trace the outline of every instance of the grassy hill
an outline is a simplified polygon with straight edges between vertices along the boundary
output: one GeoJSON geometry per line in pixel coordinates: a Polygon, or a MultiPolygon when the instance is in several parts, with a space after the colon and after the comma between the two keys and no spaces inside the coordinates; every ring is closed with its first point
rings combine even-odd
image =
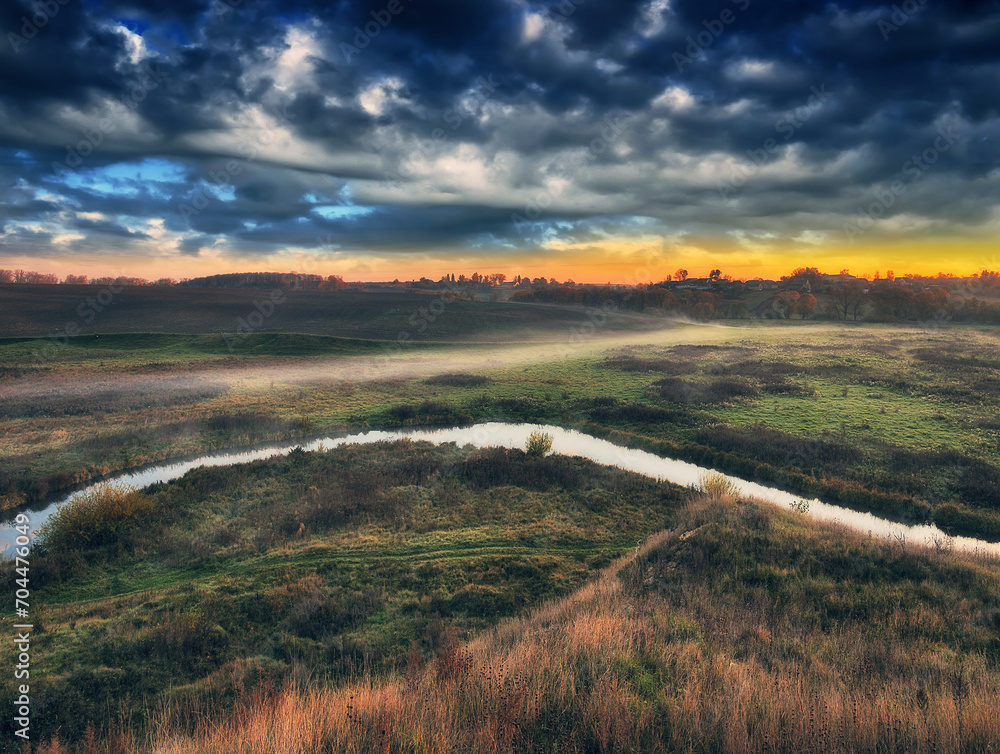
{"type": "MultiPolygon", "coordinates": [[[[279,687],[297,678],[336,682],[368,672],[389,671],[430,658],[444,646],[469,637],[547,599],[567,593],[673,518],[682,500],[681,490],[576,459],[526,456],[522,451],[478,451],[405,442],[308,453],[227,468],[204,468],[143,493],[101,493],[62,509],[32,557],[33,604],[37,604],[33,697],[39,734],[81,740],[90,725],[101,735],[123,714],[140,725],[149,708],[202,705],[225,711],[244,687],[269,681],[279,687]]],[[[3,582],[12,589],[14,574],[7,563],[3,582]]]]}
{"type": "MultiPolygon", "coordinates": [[[[205,334],[210,333],[298,333],[395,341],[489,341],[538,337],[564,337],[569,329],[589,321],[580,307],[535,304],[454,300],[443,295],[400,291],[379,292],[284,290],[275,304],[270,290],[172,287],[129,287],[99,300],[102,289],[96,285],[0,285],[0,337],[29,336],[43,337],[75,327],[80,334],[153,333],[205,334]]],[[[664,327],[664,318],[625,312],[602,313],[602,327],[612,330],[647,331],[664,327]]]]}
{"type": "Polygon", "coordinates": [[[143,494],[96,498],[61,515],[35,565],[41,583],[39,722],[87,751],[184,752],[610,752],[995,751],[1000,743],[994,708],[1000,684],[1000,565],[943,550],[938,553],[865,537],[739,499],[709,479],[710,493],[692,493],[578,460],[405,444],[341,449],[224,469],[204,469],[143,494]]]}

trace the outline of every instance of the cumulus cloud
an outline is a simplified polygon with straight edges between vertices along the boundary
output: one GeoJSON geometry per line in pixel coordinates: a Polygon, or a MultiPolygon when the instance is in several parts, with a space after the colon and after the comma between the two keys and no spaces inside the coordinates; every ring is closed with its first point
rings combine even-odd
{"type": "Polygon", "coordinates": [[[901,23],[884,4],[851,0],[839,3],[748,3],[744,0],[560,0],[551,2],[442,0],[434,4],[302,0],[229,6],[207,0],[68,3],[30,39],[23,29],[28,0],[0,8],[0,205],[3,211],[0,245],[13,253],[99,248],[108,254],[292,254],[319,249],[383,256],[433,248],[443,253],[538,251],[636,236],[778,238],[815,245],[831,238],[878,191],[900,179],[907,187],[880,223],[878,233],[986,236],[996,231],[1000,175],[1000,115],[997,104],[999,2],[927,3],[901,23]],[[678,67],[675,52],[690,60],[678,67]]]}

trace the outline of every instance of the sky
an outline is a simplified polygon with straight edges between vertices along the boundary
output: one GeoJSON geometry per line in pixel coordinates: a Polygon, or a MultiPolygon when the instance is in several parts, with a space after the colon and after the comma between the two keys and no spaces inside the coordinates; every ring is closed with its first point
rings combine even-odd
{"type": "Polygon", "coordinates": [[[716,267],[736,278],[773,277],[807,264],[828,271],[968,274],[1000,265],[1000,1],[911,0],[895,3],[806,0],[570,0],[536,3],[519,0],[179,0],[172,2],[77,0],[6,0],[0,11],[0,265],[57,273],[189,277],[232,271],[294,270],[361,280],[407,279],[477,271],[594,282],[648,282],[683,268],[699,276],[716,267]]]}

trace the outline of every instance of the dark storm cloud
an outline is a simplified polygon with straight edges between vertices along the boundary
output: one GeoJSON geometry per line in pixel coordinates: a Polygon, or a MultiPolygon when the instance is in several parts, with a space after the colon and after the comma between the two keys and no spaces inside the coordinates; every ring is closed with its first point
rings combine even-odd
{"type": "Polygon", "coordinates": [[[100,221],[76,218],[69,225],[69,227],[92,234],[115,236],[132,239],[149,238],[148,234],[130,229],[109,221],[100,221]]]}
{"type": "Polygon", "coordinates": [[[155,242],[147,224],[161,221],[178,253],[193,254],[218,242],[238,252],[327,247],[380,250],[530,247],[545,240],[558,222],[560,237],[578,243],[639,229],[724,233],[752,226],[777,232],[834,231],[879,187],[907,177],[907,165],[947,134],[950,141],[887,214],[910,213],[973,229],[995,217],[1000,131],[996,84],[1000,69],[1000,2],[900,3],[733,0],[562,0],[538,4],[520,0],[233,3],[191,0],[174,3],[53,1],[39,5],[13,2],[0,6],[0,201],[4,248],[24,249],[67,232],[113,249],[155,242]],[[524,212],[548,197],[530,224],[517,229],[510,216],[524,212]]]}

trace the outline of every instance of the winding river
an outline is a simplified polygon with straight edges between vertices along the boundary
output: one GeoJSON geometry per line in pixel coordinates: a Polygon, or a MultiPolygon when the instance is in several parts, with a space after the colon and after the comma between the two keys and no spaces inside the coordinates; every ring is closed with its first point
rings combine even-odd
{"type": "MultiPolygon", "coordinates": [[[[269,446],[243,451],[208,454],[185,461],[151,466],[132,473],[126,473],[80,489],[36,511],[23,511],[29,516],[31,528],[35,533],[60,506],[100,485],[109,484],[142,488],[155,483],[178,479],[191,469],[203,466],[224,466],[284,455],[298,446],[308,451],[333,448],[349,444],[365,444],[406,439],[427,441],[436,444],[455,442],[461,446],[523,448],[532,431],[544,431],[553,437],[552,452],[559,454],[582,457],[603,465],[614,466],[651,478],[684,486],[697,485],[700,476],[709,469],[694,464],[663,457],[641,450],[628,448],[572,430],[546,425],[491,422],[456,428],[371,431],[338,437],[324,437],[305,442],[269,446]]],[[[955,549],[993,557],[1000,556],[1000,544],[964,537],[949,537],[932,525],[911,526],[886,520],[873,515],[831,505],[815,499],[809,501],[808,516],[821,520],[838,522],[850,528],[882,538],[905,538],[906,542],[932,546],[937,542],[948,542],[955,549]]],[[[742,494],[784,507],[800,502],[802,497],[784,491],[726,475],[738,488],[742,494]]],[[[0,553],[7,554],[18,534],[10,521],[18,511],[8,511],[0,533],[0,553]]]]}

